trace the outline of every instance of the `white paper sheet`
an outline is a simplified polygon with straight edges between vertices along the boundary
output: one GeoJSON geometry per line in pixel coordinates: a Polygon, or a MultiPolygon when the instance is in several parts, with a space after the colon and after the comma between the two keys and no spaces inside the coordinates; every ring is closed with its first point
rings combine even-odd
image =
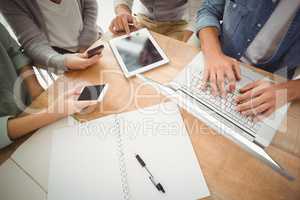
{"type": "Polygon", "coordinates": [[[172,103],[166,103],[138,111],[116,115],[91,121],[80,127],[66,128],[57,131],[53,136],[53,141],[50,168],[49,187],[48,200],[75,200],[87,199],[91,200],[106,199],[113,199],[120,200],[125,199],[122,185],[128,183],[129,193],[128,199],[144,200],[151,199],[194,200],[208,196],[209,192],[188,135],[176,104],[172,103]],[[156,179],[164,186],[166,193],[164,194],[158,191],[150,181],[145,171],[136,160],[135,155],[137,152],[144,160],[156,179]],[[120,130],[122,140],[125,164],[126,176],[126,180],[121,178],[120,167],[120,163],[118,149],[119,145],[116,130],[120,130]],[[116,128],[115,119],[120,120],[120,128],[116,128]]]}

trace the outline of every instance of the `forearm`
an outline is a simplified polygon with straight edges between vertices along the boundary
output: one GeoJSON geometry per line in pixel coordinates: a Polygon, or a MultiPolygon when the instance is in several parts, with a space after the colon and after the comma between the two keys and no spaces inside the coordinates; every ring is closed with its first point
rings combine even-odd
{"type": "Polygon", "coordinates": [[[46,110],[44,110],[37,113],[27,115],[20,117],[15,118],[8,120],[8,126],[7,124],[8,131],[8,135],[11,140],[14,140],[19,138],[27,134],[31,133],[31,132],[51,123],[52,123],[64,117],[65,116],[64,114],[50,113],[46,110]]]}
{"type": "Polygon", "coordinates": [[[21,76],[25,83],[27,89],[33,100],[39,96],[44,90],[43,89],[40,85],[37,79],[32,67],[30,66],[26,66],[22,68],[20,72],[21,76]]]}
{"type": "Polygon", "coordinates": [[[213,27],[208,27],[199,31],[199,36],[200,40],[201,48],[203,52],[204,56],[208,56],[210,57],[218,55],[223,54],[222,51],[220,42],[219,37],[219,33],[217,28],[213,27]]]}
{"type": "Polygon", "coordinates": [[[300,100],[300,80],[292,80],[282,84],[283,87],[286,88],[287,88],[287,98],[288,102],[291,102],[296,100],[300,100]]]}

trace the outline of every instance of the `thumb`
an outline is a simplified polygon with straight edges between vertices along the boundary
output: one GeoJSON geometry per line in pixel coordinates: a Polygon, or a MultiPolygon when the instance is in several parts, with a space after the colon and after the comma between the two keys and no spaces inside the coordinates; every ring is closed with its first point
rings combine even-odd
{"type": "Polygon", "coordinates": [[[66,95],[69,97],[74,96],[78,96],[80,95],[82,90],[87,84],[88,83],[80,83],[76,85],[74,86],[76,87],[74,87],[67,92],[66,95]]]}
{"type": "Polygon", "coordinates": [[[83,59],[88,58],[87,51],[83,52],[85,53],[77,53],[77,55],[81,58],[85,58],[83,59]]]}
{"type": "Polygon", "coordinates": [[[90,58],[87,58],[85,59],[86,63],[84,63],[88,66],[89,66],[98,62],[102,55],[95,55],[90,58]]]}

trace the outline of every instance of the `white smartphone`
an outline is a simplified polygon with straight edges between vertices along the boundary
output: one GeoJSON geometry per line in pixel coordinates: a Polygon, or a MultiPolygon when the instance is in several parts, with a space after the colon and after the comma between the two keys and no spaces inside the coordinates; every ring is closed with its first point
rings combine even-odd
{"type": "Polygon", "coordinates": [[[95,85],[89,86],[84,87],[78,99],[78,101],[102,101],[106,93],[108,88],[108,84],[103,84],[99,85],[95,85]]]}

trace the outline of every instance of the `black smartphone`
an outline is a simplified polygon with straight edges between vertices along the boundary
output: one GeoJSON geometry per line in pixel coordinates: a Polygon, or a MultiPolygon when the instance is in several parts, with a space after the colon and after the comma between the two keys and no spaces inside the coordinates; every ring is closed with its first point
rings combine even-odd
{"type": "Polygon", "coordinates": [[[84,87],[78,99],[78,101],[102,101],[108,88],[108,84],[100,84],[102,85],[98,85],[88,86],[84,87]]]}
{"type": "Polygon", "coordinates": [[[100,45],[87,51],[88,58],[90,58],[96,55],[101,55],[102,52],[104,48],[104,45],[100,45]]]}

